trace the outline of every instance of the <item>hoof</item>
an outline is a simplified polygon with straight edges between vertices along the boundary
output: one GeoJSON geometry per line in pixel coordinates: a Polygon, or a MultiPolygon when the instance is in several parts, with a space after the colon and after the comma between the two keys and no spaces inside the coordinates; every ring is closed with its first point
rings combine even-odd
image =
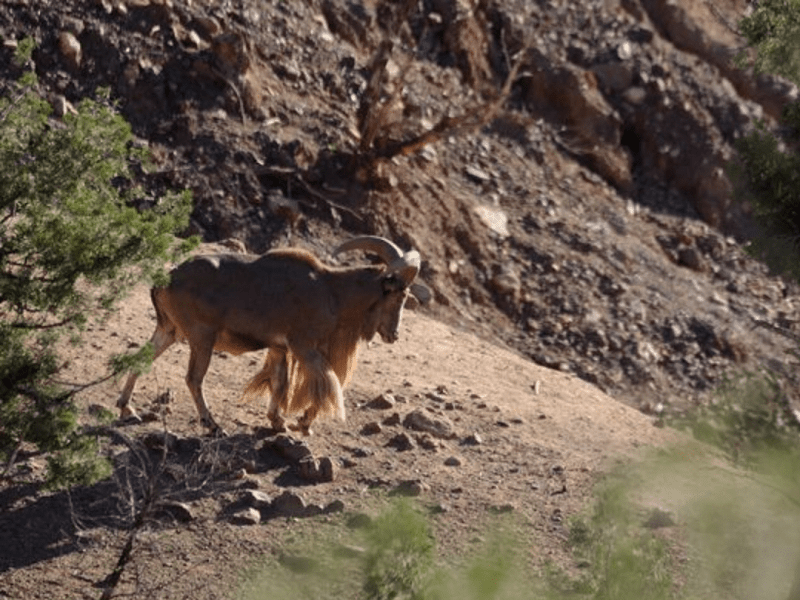
{"type": "Polygon", "coordinates": [[[117,422],[122,425],[128,425],[139,424],[143,422],[143,420],[136,412],[136,411],[129,406],[123,406],[120,410],[120,415],[117,422]]]}
{"type": "Polygon", "coordinates": [[[289,429],[293,431],[300,432],[304,436],[308,436],[313,435],[313,432],[308,425],[300,424],[302,423],[298,423],[290,426],[289,425],[289,429]]]}
{"type": "Polygon", "coordinates": [[[277,433],[283,433],[287,431],[287,427],[283,418],[279,417],[271,418],[269,418],[271,426],[271,429],[277,433]]]}
{"type": "Polygon", "coordinates": [[[228,433],[211,418],[201,419],[202,424],[208,430],[210,437],[218,438],[227,437],[228,433]]]}

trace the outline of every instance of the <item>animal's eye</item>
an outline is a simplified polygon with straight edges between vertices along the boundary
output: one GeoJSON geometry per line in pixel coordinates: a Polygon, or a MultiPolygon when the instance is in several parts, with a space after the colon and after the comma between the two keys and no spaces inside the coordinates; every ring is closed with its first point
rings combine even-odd
{"type": "Polygon", "coordinates": [[[404,289],[403,282],[394,275],[390,275],[383,279],[383,292],[384,296],[388,295],[394,292],[404,289]]]}

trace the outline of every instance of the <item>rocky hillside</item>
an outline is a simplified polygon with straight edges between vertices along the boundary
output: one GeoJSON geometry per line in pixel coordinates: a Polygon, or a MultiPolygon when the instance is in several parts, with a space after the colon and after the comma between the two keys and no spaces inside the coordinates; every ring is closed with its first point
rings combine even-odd
{"type": "Polygon", "coordinates": [[[1,66],[5,80],[17,76],[9,65],[16,40],[33,35],[38,46],[33,59],[43,89],[60,115],[99,86],[108,86],[141,142],[151,147],[158,165],[150,184],[192,188],[196,203],[191,229],[209,241],[237,238],[253,253],[284,243],[310,247],[324,256],[338,239],[359,231],[383,234],[423,252],[423,277],[436,293],[432,314],[509,346],[540,364],[577,375],[645,411],[687,404],[712,389],[728,370],[784,362],[789,342],[771,326],[797,331],[798,292],[745,255],[740,244],[752,229],[746,206],[734,205],[724,167],[732,155],[731,144],[758,117],[773,118],[794,90],[777,79],[755,79],[731,66],[740,42],[734,27],[747,8],[745,0],[423,0],[416,2],[312,0],[13,0],[0,4],[1,66]]]}

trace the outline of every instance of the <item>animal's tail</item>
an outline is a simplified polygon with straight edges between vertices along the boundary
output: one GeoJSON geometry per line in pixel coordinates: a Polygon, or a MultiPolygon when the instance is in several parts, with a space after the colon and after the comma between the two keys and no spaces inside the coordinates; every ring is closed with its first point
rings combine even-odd
{"type": "Polygon", "coordinates": [[[299,414],[315,404],[317,413],[333,415],[345,421],[345,409],[342,388],[339,378],[323,355],[317,352],[312,352],[306,361],[300,361],[292,352],[271,350],[267,352],[263,367],[248,383],[243,391],[242,400],[270,394],[283,414],[299,414]]]}

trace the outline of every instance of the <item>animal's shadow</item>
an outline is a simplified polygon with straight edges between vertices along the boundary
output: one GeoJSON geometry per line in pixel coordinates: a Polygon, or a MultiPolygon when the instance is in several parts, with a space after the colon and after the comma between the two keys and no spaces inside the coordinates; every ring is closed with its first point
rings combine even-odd
{"type": "Polygon", "coordinates": [[[211,497],[216,498],[227,494],[233,497],[248,486],[247,474],[268,474],[278,486],[294,486],[306,483],[295,472],[295,463],[283,455],[262,435],[238,434],[220,438],[178,437],[166,432],[153,432],[130,438],[117,429],[109,429],[113,434],[108,449],[113,469],[111,477],[94,484],[55,493],[45,493],[40,484],[24,483],[0,488],[0,573],[83,550],[93,537],[87,534],[98,529],[129,531],[140,517],[147,528],[178,527],[183,517],[176,507],[211,497]]]}

